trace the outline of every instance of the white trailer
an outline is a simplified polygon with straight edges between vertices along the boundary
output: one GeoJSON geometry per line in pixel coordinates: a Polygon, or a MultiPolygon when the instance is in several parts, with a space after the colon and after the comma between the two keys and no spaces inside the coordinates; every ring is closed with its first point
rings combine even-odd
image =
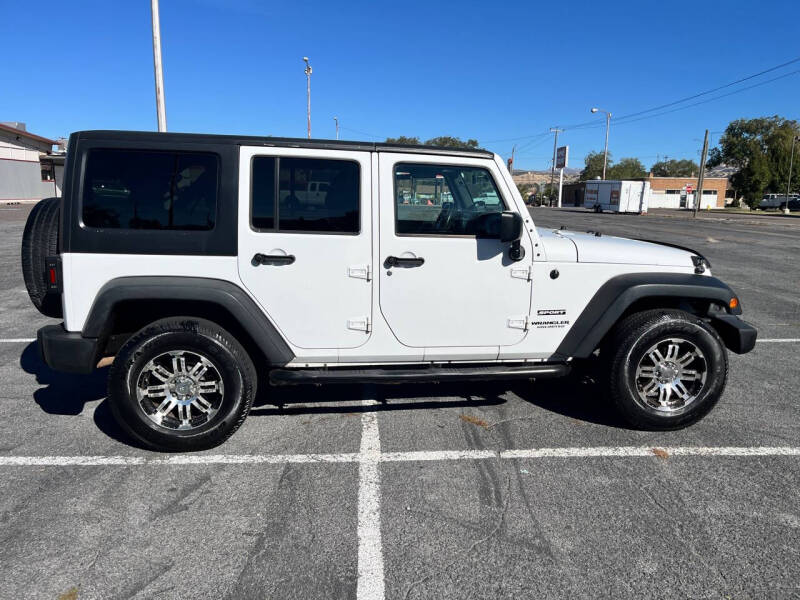
{"type": "Polygon", "coordinates": [[[620,181],[598,180],[586,182],[584,198],[584,206],[591,208],[598,212],[606,211],[613,212],[647,214],[650,194],[650,183],[641,181],[620,181]]]}

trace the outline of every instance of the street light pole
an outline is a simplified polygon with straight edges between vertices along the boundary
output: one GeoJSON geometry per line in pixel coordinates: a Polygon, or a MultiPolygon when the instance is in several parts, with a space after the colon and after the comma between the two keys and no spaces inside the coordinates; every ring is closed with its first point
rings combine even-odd
{"type": "Polygon", "coordinates": [[[603,180],[607,179],[606,178],[606,174],[608,153],[608,144],[610,124],[611,113],[607,111],[599,109],[595,107],[591,109],[591,113],[603,112],[606,116],[606,127],[605,142],[604,155],[603,176],[603,180]]]}
{"type": "Polygon", "coordinates": [[[786,198],[786,204],[784,210],[784,214],[790,214],[789,205],[789,197],[791,185],[791,181],[793,166],[793,156],[794,152],[795,144],[799,137],[795,135],[793,137],[790,158],[790,167],[788,177],[787,189],[786,198]]]}
{"type": "MultiPolygon", "coordinates": [[[[552,199],[552,195],[554,186],[554,178],[556,158],[557,145],[558,133],[565,131],[556,127],[550,128],[550,132],[555,133],[554,140],[554,146],[552,163],[551,168],[550,192],[550,196],[552,199]]],[[[550,200],[550,204],[552,204],[552,200],[550,200]]]]}
{"type": "Polygon", "coordinates": [[[705,131],[704,141],[701,158],[700,168],[697,187],[695,194],[693,217],[696,218],[700,204],[702,201],[705,170],[709,140],[709,133],[707,129],[705,131]]]}
{"type": "Polygon", "coordinates": [[[310,77],[312,73],[312,69],[309,63],[309,57],[302,57],[306,65],[304,72],[307,78],[307,136],[309,140],[311,137],[311,115],[310,92],[310,77]]]}
{"type": "Polygon", "coordinates": [[[336,140],[339,140],[339,126],[338,117],[333,117],[335,122],[336,134],[336,140]]]}
{"type": "Polygon", "coordinates": [[[167,130],[164,93],[162,58],[161,50],[160,31],[159,4],[158,0],[151,0],[152,35],[154,62],[155,88],[156,96],[157,114],[158,132],[164,132],[167,130]]]}

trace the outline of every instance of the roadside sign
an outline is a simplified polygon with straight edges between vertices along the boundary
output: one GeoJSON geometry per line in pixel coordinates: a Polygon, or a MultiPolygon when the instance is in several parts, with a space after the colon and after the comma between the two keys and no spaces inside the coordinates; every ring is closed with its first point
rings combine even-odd
{"type": "Polygon", "coordinates": [[[556,157],[556,161],[555,168],[562,169],[567,167],[568,157],[568,146],[563,146],[558,148],[557,147],[556,157]]]}
{"type": "Polygon", "coordinates": [[[686,186],[686,192],[687,194],[691,194],[693,191],[693,186],[688,184],[686,186]]]}

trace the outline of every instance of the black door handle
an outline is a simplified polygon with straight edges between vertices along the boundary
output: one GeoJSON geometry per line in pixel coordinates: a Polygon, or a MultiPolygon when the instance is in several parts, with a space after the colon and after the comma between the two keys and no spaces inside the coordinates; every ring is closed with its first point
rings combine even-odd
{"type": "Polygon", "coordinates": [[[385,265],[388,267],[416,267],[421,266],[425,263],[424,258],[408,258],[402,257],[388,256],[385,261],[385,265]]]}
{"type": "Polygon", "coordinates": [[[278,265],[291,264],[295,262],[295,255],[269,255],[258,253],[253,256],[252,263],[254,266],[263,265],[278,265]]]}

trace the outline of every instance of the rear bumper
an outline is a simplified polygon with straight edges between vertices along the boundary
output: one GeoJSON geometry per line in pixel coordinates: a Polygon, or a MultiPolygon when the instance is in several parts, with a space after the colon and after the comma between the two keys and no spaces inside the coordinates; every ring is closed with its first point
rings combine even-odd
{"type": "Polygon", "coordinates": [[[40,356],[45,364],[55,371],[75,373],[89,373],[94,369],[98,359],[98,340],[93,338],[83,338],[79,332],[67,332],[62,325],[49,325],[38,330],[37,339],[40,356]]]}
{"type": "Polygon", "coordinates": [[[729,314],[716,314],[712,316],[712,324],[717,332],[719,333],[728,349],[738,354],[743,354],[752,350],[755,346],[757,335],[757,330],[751,325],[740,319],[738,316],[729,314]]]}

